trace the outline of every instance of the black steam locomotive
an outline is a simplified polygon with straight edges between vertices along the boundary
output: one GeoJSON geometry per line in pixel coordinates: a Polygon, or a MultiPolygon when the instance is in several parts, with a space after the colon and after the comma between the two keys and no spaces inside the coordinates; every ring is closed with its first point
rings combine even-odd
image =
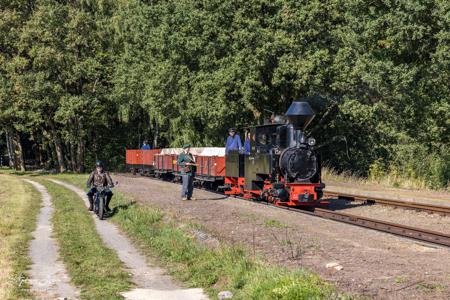
{"type": "Polygon", "coordinates": [[[313,150],[316,143],[314,138],[306,136],[305,130],[315,115],[308,102],[293,102],[283,117],[270,124],[261,125],[248,128],[250,135],[250,153],[241,153],[237,151],[230,151],[226,158],[225,194],[232,195],[241,195],[246,198],[258,199],[285,206],[315,206],[319,204],[328,204],[324,201],[321,201],[324,185],[321,181],[321,165],[320,156],[313,150]]]}

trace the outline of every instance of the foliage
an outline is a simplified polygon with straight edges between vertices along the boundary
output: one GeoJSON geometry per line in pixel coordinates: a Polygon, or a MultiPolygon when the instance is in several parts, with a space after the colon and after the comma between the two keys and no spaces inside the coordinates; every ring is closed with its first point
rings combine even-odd
{"type": "Polygon", "coordinates": [[[332,141],[337,136],[345,136],[347,143],[336,141],[321,149],[323,160],[337,171],[349,171],[368,177],[371,166],[376,165],[380,177],[393,171],[429,182],[429,186],[444,187],[449,183],[448,150],[450,142],[450,42],[450,3],[443,0],[368,1],[364,0],[311,0],[305,1],[283,0],[217,1],[171,0],[149,1],[138,0],[28,1],[2,1],[0,16],[0,125],[10,135],[17,131],[23,141],[29,141],[37,160],[44,165],[81,171],[96,158],[104,159],[118,167],[124,156],[124,147],[137,147],[145,137],[156,147],[179,146],[187,141],[198,146],[218,146],[223,144],[227,127],[241,128],[261,121],[266,117],[264,108],[282,114],[292,100],[306,97],[319,114],[311,125],[313,135],[321,142],[332,141]]]}

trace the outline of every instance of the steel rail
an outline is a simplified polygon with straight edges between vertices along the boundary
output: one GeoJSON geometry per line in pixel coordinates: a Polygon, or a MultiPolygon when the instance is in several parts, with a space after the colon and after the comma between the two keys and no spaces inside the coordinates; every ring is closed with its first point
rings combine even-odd
{"type": "MultiPolygon", "coordinates": [[[[278,206],[271,203],[258,201],[250,201],[255,202],[270,206],[275,208],[279,208],[312,216],[349,224],[395,235],[411,239],[438,245],[443,246],[450,247],[450,235],[444,233],[408,226],[380,220],[373,219],[356,215],[349,214],[320,208],[316,208],[312,211],[305,210],[291,207],[282,206],[278,206]]],[[[234,198],[249,201],[249,200],[239,196],[234,196],[234,198]]],[[[149,178],[158,180],[157,178],[149,177],[149,178]]],[[[211,191],[217,193],[219,192],[211,191]]]]}
{"type": "Polygon", "coordinates": [[[450,207],[442,206],[431,204],[419,203],[393,199],[356,194],[345,193],[337,192],[331,192],[325,191],[324,194],[325,197],[330,198],[336,197],[342,199],[346,199],[354,201],[371,202],[384,205],[402,208],[424,211],[432,213],[436,213],[450,216],[450,207]]]}
{"type": "Polygon", "coordinates": [[[439,245],[450,247],[450,235],[443,233],[419,228],[398,224],[381,220],[378,220],[360,216],[339,212],[324,209],[316,208],[313,213],[320,217],[359,226],[393,234],[396,235],[439,245]]]}
{"type": "MultiPolygon", "coordinates": [[[[365,228],[387,233],[411,239],[438,245],[443,246],[450,247],[450,234],[443,233],[399,224],[386,221],[373,219],[361,216],[355,215],[319,208],[315,208],[314,211],[308,211],[296,208],[279,206],[274,205],[270,203],[264,202],[264,204],[274,207],[288,210],[321,218],[335,221],[349,224],[365,228]]],[[[244,200],[248,200],[240,197],[236,197],[244,200]]]]}

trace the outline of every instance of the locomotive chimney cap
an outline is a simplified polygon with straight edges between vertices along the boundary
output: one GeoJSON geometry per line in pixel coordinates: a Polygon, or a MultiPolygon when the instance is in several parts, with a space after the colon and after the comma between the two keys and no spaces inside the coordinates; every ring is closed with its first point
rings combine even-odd
{"type": "Polygon", "coordinates": [[[287,118],[289,123],[294,125],[294,127],[304,129],[308,126],[315,116],[315,114],[308,102],[300,101],[294,101],[290,106],[285,114],[286,118],[287,118]]]}

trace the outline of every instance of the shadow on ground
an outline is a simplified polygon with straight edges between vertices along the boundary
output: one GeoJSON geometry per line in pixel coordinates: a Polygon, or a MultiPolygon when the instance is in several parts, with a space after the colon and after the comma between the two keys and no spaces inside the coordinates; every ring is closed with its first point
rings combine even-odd
{"type": "Polygon", "coordinates": [[[111,217],[118,213],[118,212],[122,210],[126,210],[132,206],[136,204],[136,201],[131,201],[131,202],[113,207],[112,211],[108,214],[108,217],[111,217]]]}
{"type": "Polygon", "coordinates": [[[373,203],[367,202],[357,202],[344,199],[330,199],[330,203],[327,209],[335,211],[343,210],[352,208],[357,207],[365,206],[369,206],[373,205],[373,203]]]}

